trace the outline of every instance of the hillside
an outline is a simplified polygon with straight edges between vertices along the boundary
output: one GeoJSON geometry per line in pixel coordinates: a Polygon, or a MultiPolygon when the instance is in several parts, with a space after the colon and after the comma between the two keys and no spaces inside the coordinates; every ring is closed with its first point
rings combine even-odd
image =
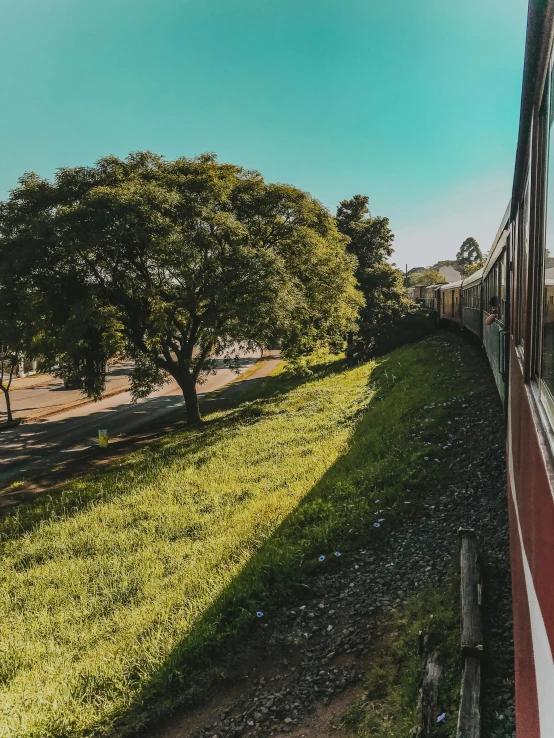
{"type": "MultiPolygon", "coordinates": [[[[456,573],[448,567],[455,549],[457,525],[482,525],[496,584],[490,585],[505,643],[509,595],[505,505],[502,487],[501,415],[486,365],[472,349],[455,337],[439,334],[352,369],[340,361],[316,368],[307,380],[282,373],[269,378],[239,405],[211,415],[204,429],[177,433],[106,470],[74,482],[53,494],[48,504],[28,506],[2,521],[0,650],[2,654],[0,717],[9,738],[128,734],[175,708],[207,699],[204,690],[226,689],[214,675],[226,673],[234,683],[241,668],[248,676],[227,717],[193,724],[199,736],[267,735],[280,728],[289,733],[310,712],[359,680],[368,667],[363,658],[385,626],[398,629],[397,660],[413,659],[403,632],[402,608],[416,608],[412,624],[425,616],[425,605],[452,588],[456,573]],[[262,660],[275,678],[285,650],[292,657],[282,681],[288,690],[270,719],[260,719],[259,698],[271,690],[248,681],[253,672],[241,659],[262,660]],[[336,663],[337,688],[306,690],[304,674],[312,680],[341,653],[361,658],[336,663]],[[469,430],[473,422],[486,423],[489,442],[468,446],[469,430]],[[417,599],[424,587],[431,588],[423,603],[417,599]],[[393,570],[379,568],[391,556],[393,570]]],[[[490,680],[487,721],[496,710],[508,710],[511,697],[509,649],[503,649],[490,680]]],[[[400,673],[379,698],[384,722],[396,719],[398,730],[404,729],[413,705],[397,686],[408,678],[400,673]]],[[[346,722],[358,731],[368,730],[370,690],[346,722]]],[[[445,639],[456,629],[456,603],[452,600],[444,609],[445,639]]],[[[500,643],[490,630],[491,654],[500,643]]],[[[452,710],[455,689],[444,696],[452,710]]]]}

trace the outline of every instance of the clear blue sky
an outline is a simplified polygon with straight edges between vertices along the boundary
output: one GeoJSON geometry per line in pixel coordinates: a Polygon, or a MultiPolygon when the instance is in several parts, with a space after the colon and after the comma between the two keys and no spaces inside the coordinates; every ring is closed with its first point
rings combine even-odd
{"type": "Polygon", "coordinates": [[[397,236],[395,261],[412,266],[454,256],[463,238],[473,234],[487,251],[509,198],[516,144],[526,19],[526,0],[228,0],[0,0],[0,199],[4,199],[26,169],[50,178],[58,167],[88,164],[109,153],[124,157],[131,150],[147,149],[172,157],[215,151],[220,159],[257,169],[269,180],[291,183],[311,192],[333,211],[339,201],[356,193],[368,194],[373,214],[387,215],[397,236]]]}

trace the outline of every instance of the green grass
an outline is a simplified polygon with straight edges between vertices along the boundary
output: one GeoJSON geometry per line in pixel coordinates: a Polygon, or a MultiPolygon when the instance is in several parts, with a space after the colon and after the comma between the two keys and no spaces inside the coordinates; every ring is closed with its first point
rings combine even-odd
{"type": "Polygon", "coordinates": [[[443,669],[439,686],[438,713],[446,712],[447,718],[444,723],[434,725],[433,735],[444,738],[454,738],[456,734],[457,717],[461,672],[459,649],[460,630],[459,617],[459,578],[452,571],[448,583],[443,583],[439,592],[428,587],[411,600],[390,619],[386,633],[372,657],[372,661],[366,673],[363,695],[350,710],[343,723],[348,735],[358,738],[405,738],[412,735],[412,731],[419,723],[417,707],[422,674],[422,660],[419,653],[419,640],[418,635],[421,631],[429,633],[429,649],[436,652],[443,669]]]}
{"type": "Polygon", "coordinates": [[[462,413],[459,395],[467,385],[468,372],[454,355],[432,339],[400,349],[375,362],[349,369],[341,362],[322,368],[306,381],[283,375],[266,378],[239,407],[213,414],[202,431],[183,431],[128,457],[125,462],[74,483],[1,521],[2,555],[0,566],[0,725],[3,738],[64,738],[129,732],[173,703],[223,645],[260,627],[255,612],[261,609],[270,623],[272,608],[310,582],[311,575],[323,566],[341,566],[334,556],[319,565],[317,555],[350,550],[373,537],[384,536],[397,519],[417,507],[446,471],[445,451],[439,450],[449,430],[446,420],[462,413]],[[373,527],[377,498],[386,520],[379,530],[373,527]]]}

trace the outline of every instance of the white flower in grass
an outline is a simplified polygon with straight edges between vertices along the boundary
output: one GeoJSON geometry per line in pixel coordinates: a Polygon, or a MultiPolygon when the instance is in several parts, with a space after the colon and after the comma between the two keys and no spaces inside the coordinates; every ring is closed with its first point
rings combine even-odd
{"type": "Polygon", "coordinates": [[[442,714],[438,716],[436,721],[437,723],[441,723],[445,721],[446,717],[446,713],[442,713],[442,714]]]}
{"type": "Polygon", "coordinates": [[[318,559],[319,562],[323,562],[325,560],[325,556],[324,555],[320,555],[318,558],[318,559]]]}
{"type": "Polygon", "coordinates": [[[256,614],[257,617],[259,618],[263,617],[263,612],[261,611],[257,611],[256,614]]]}
{"type": "Polygon", "coordinates": [[[341,553],[337,551],[333,554],[337,557],[340,557],[341,555],[341,553]]]}
{"type": "Polygon", "coordinates": [[[373,524],[375,528],[376,528],[380,527],[380,523],[378,522],[377,522],[373,524]]]}

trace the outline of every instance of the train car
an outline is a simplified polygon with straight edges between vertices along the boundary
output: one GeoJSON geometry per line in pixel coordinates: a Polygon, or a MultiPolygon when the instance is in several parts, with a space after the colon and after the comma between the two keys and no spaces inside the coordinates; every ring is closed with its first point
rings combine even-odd
{"type": "Polygon", "coordinates": [[[422,307],[430,310],[434,310],[434,292],[436,285],[432,285],[428,286],[413,286],[408,288],[408,298],[422,307]]]}
{"type": "Polygon", "coordinates": [[[508,386],[507,382],[508,362],[507,358],[508,344],[508,293],[507,288],[508,276],[507,263],[508,255],[507,251],[510,223],[509,216],[510,206],[508,206],[488,256],[482,275],[482,339],[502,402],[505,408],[508,401],[508,386]]]}
{"type": "Polygon", "coordinates": [[[462,281],[462,326],[482,339],[483,325],[481,303],[482,281],[483,269],[480,269],[462,281]]]}
{"type": "Polygon", "coordinates": [[[462,305],[461,294],[462,280],[457,282],[441,285],[440,290],[441,294],[440,299],[440,308],[439,315],[441,320],[458,325],[462,325],[462,305]]]}
{"type": "Polygon", "coordinates": [[[476,334],[475,310],[479,315],[481,336],[506,413],[507,431],[507,476],[514,625],[516,695],[516,730],[518,738],[554,738],[554,270],[550,253],[554,248],[554,0],[530,0],[529,5],[519,129],[511,202],[499,228],[481,275],[440,288],[439,314],[444,321],[458,324],[454,299],[460,287],[463,294],[462,324],[476,334]]]}
{"type": "Polygon", "coordinates": [[[423,303],[424,307],[432,311],[434,310],[435,298],[435,290],[441,285],[429,285],[424,288],[423,299],[423,303]]]}
{"type": "Polygon", "coordinates": [[[438,285],[433,288],[434,297],[433,298],[433,310],[434,314],[438,320],[440,320],[441,308],[441,289],[442,285],[438,285]]]}
{"type": "MultiPolygon", "coordinates": [[[[530,0],[523,79],[522,99],[511,205],[505,231],[505,252],[510,309],[505,311],[504,327],[510,339],[505,368],[509,375],[507,417],[508,493],[511,528],[511,555],[514,615],[517,738],[554,736],[554,291],[547,273],[549,250],[554,249],[554,76],[553,68],[554,0],[530,0]]],[[[500,287],[502,291],[502,266],[500,266],[500,287]]]]}
{"type": "Polygon", "coordinates": [[[410,286],[412,287],[408,287],[408,299],[409,299],[414,302],[417,303],[420,296],[420,292],[421,288],[418,286],[410,286]]]}

